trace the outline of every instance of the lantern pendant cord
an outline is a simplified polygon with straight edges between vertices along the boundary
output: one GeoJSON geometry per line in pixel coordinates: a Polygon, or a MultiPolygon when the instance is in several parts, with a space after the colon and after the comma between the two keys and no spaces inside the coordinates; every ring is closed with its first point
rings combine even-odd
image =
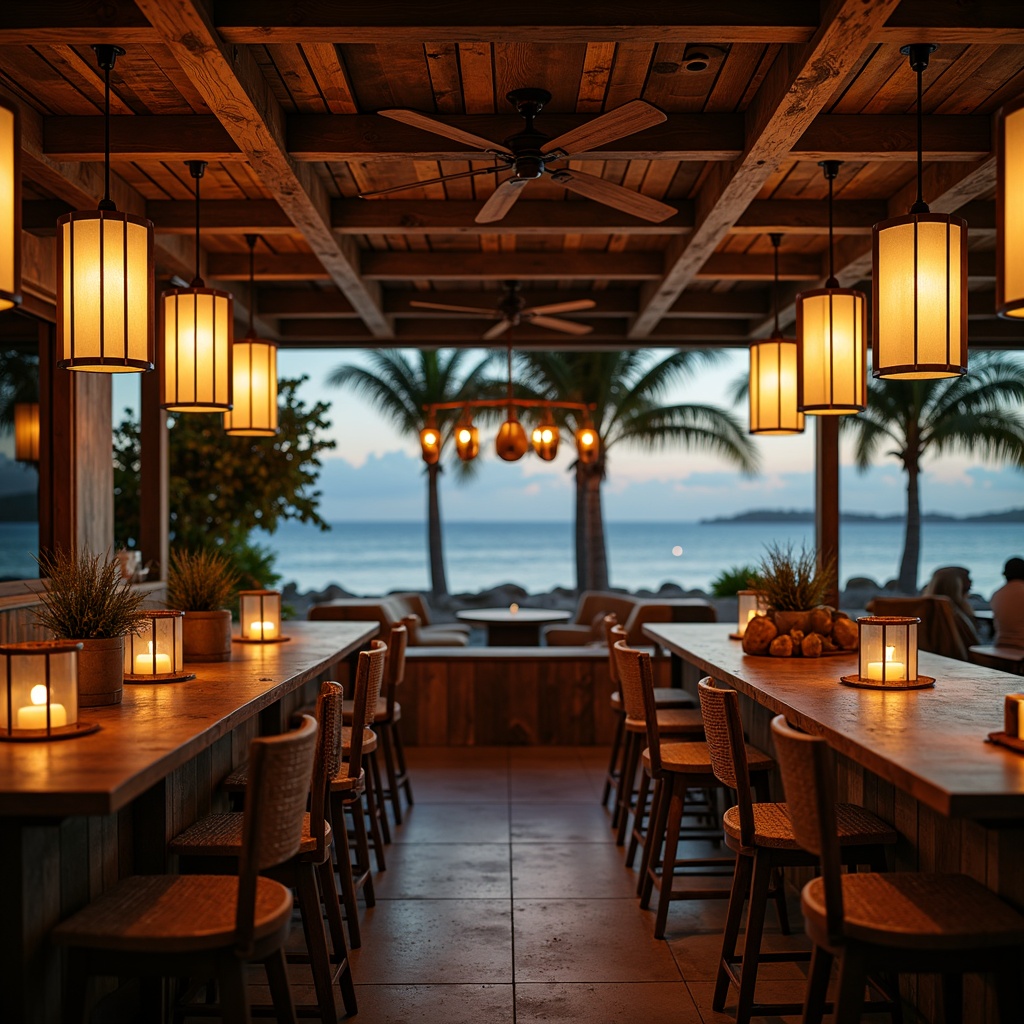
{"type": "Polygon", "coordinates": [[[200,176],[196,174],[195,179],[195,274],[196,281],[200,279],[200,176]]]}
{"type": "Polygon", "coordinates": [[[512,373],[512,348],[510,343],[507,347],[507,398],[509,405],[509,412],[511,416],[513,405],[512,407],[513,398],[512,373]]]}
{"type": "Polygon", "coordinates": [[[106,66],[104,70],[104,81],[105,85],[104,92],[104,198],[101,207],[111,203],[110,194],[110,67],[106,66]]]}
{"type": "Polygon", "coordinates": [[[778,300],[779,266],[779,247],[781,239],[779,235],[774,234],[770,237],[774,248],[774,265],[772,299],[774,312],[774,334],[777,338],[780,334],[778,300]]]}
{"type": "Polygon", "coordinates": [[[923,80],[923,69],[916,72],[917,78],[917,195],[915,206],[924,206],[923,195],[923,108],[922,104],[923,90],[922,86],[923,80]]]}
{"type": "MultiPolygon", "coordinates": [[[[829,187],[828,210],[829,232],[829,281],[834,281],[834,264],[833,241],[833,184],[834,178],[829,175],[828,182],[829,187]]],[[[830,284],[829,287],[836,286],[830,284]]]]}
{"type": "Polygon", "coordinates": [[[254,337],[254,315],[255,295],[254,272],[254,250],[257,239],[256,235],[247,235],[246,238],[249,248],[249,319],[248,331],[249,337],[254,337]]]}

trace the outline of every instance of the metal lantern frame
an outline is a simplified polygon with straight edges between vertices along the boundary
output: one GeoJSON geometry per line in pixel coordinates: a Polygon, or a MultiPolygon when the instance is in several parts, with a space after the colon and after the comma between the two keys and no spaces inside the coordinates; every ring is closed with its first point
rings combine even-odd
{"type": "Polygon", "coordinates": [[[195,674],[185,670],[183,651],[184,612],[179,610],[155,609],[143,609],[147,621],[138,632],[125,636],[124,679],[126,683],[163,683],[184,681],[196,678],[195,674]],[[136,671],[141,658],[151,660],[152,670],[143,672],[136,671]],[[160,657],[167,657],[170,667],[168,672],[156,672],[160,657]]]}
{"type": "Polygon", "coordinates": [[[998,114],[996,126],[997,175],[996,186],[997,265],[996,272],[996,313],[1003,318],[1019,322],[1024,316],[1024,96],[1002,108],[998,114]]]}
{"type": "Polygon", "coordinates": [[[857,619],[859,634],[857,675],[842,676],[840,680],[845,685],[861,688],[887,691],[931,688],[936,683],[934,678],[920,674],[918,670],[918,628],[921,618],[909,616],[864,616],[857,619]],[[902,664],[903,678],[888,678],[887,668],[888,664],[902,664]],[[872,674],[873,665],[880,665],[879,674],[872,674]],[[891,649],[895,653],[891,660],[887,652],[891,649]]]}
{"type": "Polygon", "coordinates": [[[269,644],[287,642],[290,638],[282,634],[282,596],[280,591],[272,590],[250,590],[238,592],[240,615],[240,633],[236,641],[242,643],[269,644]],[[269,622],[276,633],[276,636],[264,636],[264,629],[269,622]],[[258,635],[250,628],[254,623],[259,625],[258,635]]]}
{"type": "Polygon", "coordinates": [[[21,183],[20,113],[18,108],[0,98],[0,312],[21,304],[21,220],[22,214],[21,183]]]}
{"type": "Polygon", "coordinates": [[[55,640],[0,644],[0,742],[35,742],[73,738],[97,731],[100,725],[78,720],[78,656],[84,645],[76,641],[55,640]],[[25,711],[35,712],[45,707],[45,726],[41,728],[23,727],[14,723],[20,722],[25,711]],[[57,707],[64,716],[65,725],[53,725],[57,707]],[[29,671],[29,679],[19,678],[22,671],[29,671]],[[39,690],[44,691],[42,700],[36,698],[39,690]],[[41,673],[36,659],[42,659],[41,673]]]}

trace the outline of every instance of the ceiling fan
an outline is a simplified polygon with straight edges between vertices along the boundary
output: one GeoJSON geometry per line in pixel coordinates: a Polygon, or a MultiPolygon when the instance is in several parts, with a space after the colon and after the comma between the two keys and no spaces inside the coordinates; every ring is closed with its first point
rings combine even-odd
{"type": "Polygon", "coordinates": [[[497,319],[497,323],[484,334],[482,340],[489,341],[499,337],[511,328],[523,322],[578,336],[589,334],[592,330],[591,326],[570,321],[556,319],[552,314],[582,311],[593,308],[597,303],[589,299],[574,300],[537,306],[527,306],[521,291],[521,284],[516,281],[504,282],[504,293],[496,308],[451,305],[411,300],[409,306],[440,311],[472,314],[497,319]]]}
{"type": "Polygon", "coordinates": [[[566,167],[551,168],[549,164],[567,160],[621,138],[665,121],[667,115],[642,100],[631,101],[553,139],[534,128],[534,120],[552,97],[548,90],[524,88],[510,91],[506,97],[526,121],[524,130],[507,138],[499,144],[413,110],[393,109],[378,111],[381,115],[473,147],[498,161],[494,167],[473,170],[360,194],[360,198],[371,198],[436,183],[511,170],[513,175],[501,182],[475,217],[476,223],[492,223],[502,219],[520,196],[524,185],[547,174],[558,184],[569,190],[632,215],[658,223],[677,213],[673,207],[596,176],[566,167]]]}

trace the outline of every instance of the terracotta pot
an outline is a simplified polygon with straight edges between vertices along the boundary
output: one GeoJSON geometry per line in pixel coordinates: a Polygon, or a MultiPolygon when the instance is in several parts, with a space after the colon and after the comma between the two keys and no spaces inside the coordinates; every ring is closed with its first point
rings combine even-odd
{"type": "Polygon", "coordinates": [[[209,662],[226,661],[231,659],[231,612],[226,610],[200,612],[196,611],[186,611],[183,620],[183,657],[185,662],[209,662]]]}
{"type": "Polygon", "coordinates": [[[122,702],[123,679],[124,637],[87,639],[80,641],[83,646],[78,658],[78,699],[80,707],[93,707],[118,704],[122,702]]]}
{"type": "Polygon", "coordinates": [[[810,622],[810,610],[806,611],[776,611],[772,613],[774,623],[780,634],[789,633],[794,629],[798,629],[807,632],[810,622]]]}

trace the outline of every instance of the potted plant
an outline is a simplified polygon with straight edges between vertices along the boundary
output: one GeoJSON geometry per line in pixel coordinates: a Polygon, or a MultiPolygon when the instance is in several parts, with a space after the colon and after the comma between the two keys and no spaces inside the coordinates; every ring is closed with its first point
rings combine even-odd
{"type": "Polygon", "coordinates": [[[130,581],[122,577],[119,563],[85,552],[77,553],[59,550],[44,554],[38,559],[41,577],[48,578],[47,589],[40,595],[41,605],[35,617],[56,639],[77,641],[83,644],[78,661],[79,706],[90,707],[116,704],[122,701],[124,636],[136,631],[143,619],[141,611],[144,595],[134,590],[130,581]]]}
{"type": "Polygon", "coordinates": [[[744,631],[742,643],[744,653],[782,657],[800,656],[814,657],[857,649],[858,627],[844,614],[824,604],[835,584],[836,562],[833,556],[819,565],[815,552],[802,549],[796,554],[791,546],[770,545],[749,581],[751,587],[763,593],[768,610],[765,616],[753,618],[744,631]]]}
{"type": "Polygon", "coordinates": [[[231,659],[231,611],[226,609],[238,584],[238,576],[225,556],[215,551],[200,549],[175,551],[171,554],[167,584],[167,603],[169,607],[185,612],[183,623],[183,656],[185,661],[225,661],[231,659]]]}

